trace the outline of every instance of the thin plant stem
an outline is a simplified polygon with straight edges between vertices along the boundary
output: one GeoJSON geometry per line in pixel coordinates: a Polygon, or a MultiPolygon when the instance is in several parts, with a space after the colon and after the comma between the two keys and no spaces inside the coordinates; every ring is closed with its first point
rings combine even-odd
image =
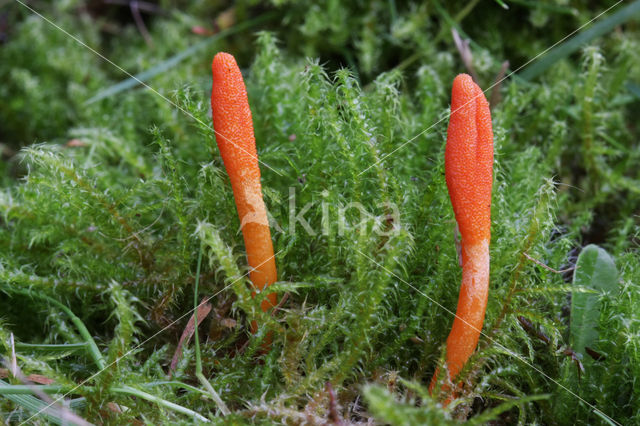
{"type": "Polygon", "coordinates": [[[211,397],[217,405],[221,413],[226,416],[226,415],[230,414],[230,411],[224,402],[204,375],[203,373],[198,332],[199,325],[197,316],[198,314],[198,291],[202,258],[203,250],[202,243],[199,249],[195,282],[194,291],[194,334],[196,357],[196,376],[209,393],[211,397]]]}
{"type": "Polygon", "coordinates": [[[207,418],[192,410],[143,391],[126,385],[119,387],[113,387],[109,389],[114,393],[125,394],[135,396],[157,404],[169,409],[192,417],[202,422],[210,422],[207,418]]]}
{"type": "Polygon", "coordinates": [[[0,385],[0,395],[26,395],[24,394],[33,395],[38,391],[49,394],[58,394],[63,393],[69,390],[70,386],[58,385],[0,385]]]}
{"type": "Polygon", "coordinates": [[[196,273],[194,289],[194,336],[196,355],[196,374],[202,374],[202,366],[200,348],[198,329],[198,306],[199,308],[198,300],[199,284],[201,267],[202,255],[203,251],[202,244],[200,245],[197,262],[197,266],[196,273]]]}
{"type": "Polygon", "coordinates": [[[75,315],[69,308],[60,302],[46,295],[33,292],[29,290],[10,288],[6,289],[11,292],[24,295],[39,298],[48,302],[56,306],[66,313],[78,330],[80,334],[84,339],[87,345],[88,352],[94,361],[97,367],[101,370],[106,369],[106,363],[94,339],[80,318],[75,315]]]}
{"type": "Polygon", "coordinates": [[[34,344],[30,343],[16,342],[15,345],[16,349],[27,351],[52,353],[59,352],[74,352],[79,350],[83,350],[87,348],[88,344],[87,342],[72,343],[60,344],[34,344]]]}

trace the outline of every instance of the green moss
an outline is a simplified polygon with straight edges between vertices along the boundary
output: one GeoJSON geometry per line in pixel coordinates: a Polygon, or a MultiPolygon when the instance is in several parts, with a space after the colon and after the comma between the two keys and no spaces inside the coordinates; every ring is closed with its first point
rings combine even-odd
{"type": "MultiPolygon", "coordinates": [[[[85,102],[128,76],[17,5],[6,12],[11,24],[7,42],[0,47],[0,140],[2,144],[0,206],[0,343],[3,359],[11,360],[11,333],[18,343],[97,346],[97,350],[18,346],[16,361],[24,374],[45,374],[64,390],[76,413],[92,422],[192,422],[195,412],[218,423],[255,424],[370,420],[398,424],[502,421],[506,423],[605,423],[602,413],[625,425],[639,422],[640,400],[636,383],[640,374],[639,226],[637,97],[627,88],[640,80],[637,22],[629,20],[615,32],[591,41],[581,52],[566,56],[532,82],[512,77],[497,86],[502,99],[492,105],[495,153],[489,304],[479,350],[464,370],[466,385],[458,403],[443,408],[425,389],[442,355],[457,300],[461,273],[455,249],[455,224],[445,184],[443,163],[451,81],[464,67],[449,34],[452,26],[469,39],[481,87],[490,87],[504,59],[511,59],[513,70],[594,16],[586,3],[512,1],[507,12],[497,3],[430,2],[419,6],[405,2],[294,1],[241,2],[232,9],[238,22],[271,13],[273,17],[244,32],[212,41],[209,50],[188,51],[203,38],[190,31],[227,7],[196,2],[180,9],[161,1],[162,13],[145,14],[154,45],[147,46],[124,9],[87,10],[80,1],[35,8],[132,73],[162,68],[149,83],[156,91],[135,86],[90,103],[85,102]],[[280,281],[272,286],[286,302],[274,316],[259,310],[264,293],[251,298],[242,237],[230,186],[210,127],[210,60],[219,49],[235,53],[247,82],[280,281]],[[582,245],[601,244],[615,258],[620,274],[620,291],[601,296],[598,330],[600,361],[581,360],[586,369],[578,381],[575,362],[564,354],[569,338],[567,272],[573,266],[582,245]],[[212,311],[199,328],[203,374],[233,413],[224,419],[195,375],[195,350],[186,342],[170,379],[167,371],[193,307],[196,259],[201,247],[205,258],[196,299],[211,298],[212,311]],[[169,66],[162,62],[181,52],[193,52],[169,66]],[[255,318],[262,327],[254,336],[247,326],[255,318]],[[63,315],[51,298],[71,310],[75,316],[63,315]],[[272,335],[271,351],[265,352],[262,341],[272,335]],[[99,357],[108,365],[103,372],[94,367],[99,357]],[[107,401],[119,404],[122,414],[107,408],[107,401]],[[524,329],[520,315],[534,325],[524,329]]],[[[7,421],[28,420],[35,400],[4,397],[19,380],[11,377],[0,386],[0,411],[11,414],[7,421]]],[[[60,416],[48,413],[41,421],[57,422],[60,416]]]]}

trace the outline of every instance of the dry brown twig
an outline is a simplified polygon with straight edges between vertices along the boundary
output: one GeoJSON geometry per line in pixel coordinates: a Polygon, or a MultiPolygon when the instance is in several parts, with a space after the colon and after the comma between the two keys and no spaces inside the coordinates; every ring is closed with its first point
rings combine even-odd
{"type": "Polygon", "coordinates": [[[572,267],[565,269],[561,270],[557,270],[550,267],[538,260],[532,257],[525,252],[523,252],[523,255],[528,259],[540,266],[554,273],[559,274],[563,274],[567,272],[573,271],[576,267],[572,267]]]}
{"type": "Polygon", "coordinates": [[[459,52],[462,60],[468,72],[472,77],[475,83],[479,85],[479,80],[476,72],[473,66],[473,56],[470,47],[470,40],[467,39],[463,40],[455,28],[451,29],[454,42],[459,52]]]}
{"type": "Polygon", "coordinates": [[[340,426],[344,425],[345,423],[342,417],[339,412],[339,407],[334,390],[330,382],[326,382],[325,389],[328,395],[329,399],[329,411],[328,415],[329,419],[329,424],[340,426]]]}
{"type": "Polygon", "coordinates": [[[153,46],[153,41],[141,14],[141,10],[147,13],[159,13],[163,10],[155,4],[147,1],[129,0],[104,0],[104,3],[118,5],[129,6],[133,18],[137,28],[144,39],[146,44],[151,47],[153,46]]]}
{"type": "MultiPolygon", "coordinates": [[[[189,342],[195,331],[195,312],[190,318],[181,336],[170,365],[169,372],[169,377],[171,377],[176,368],[179,361],[182,355],[182,348],[184,344],[189,342]]],[[[208,316],[212,308],[211,304],[207,302],[206,296],[199,305],[197,310],[198,324],[199,326],[204,319],[208,316]]]]}
{"type": "Polygon", "coordinates": [[[500,103],[501,99],[501,95],[500,91],[502,86],[502,82],[505,80],[505,76],[510,64],[508,60],[505,60],[502,64],[500,69],[495,79],[492,90],[490,100],[490,107],[492,110],[500,103]]]}

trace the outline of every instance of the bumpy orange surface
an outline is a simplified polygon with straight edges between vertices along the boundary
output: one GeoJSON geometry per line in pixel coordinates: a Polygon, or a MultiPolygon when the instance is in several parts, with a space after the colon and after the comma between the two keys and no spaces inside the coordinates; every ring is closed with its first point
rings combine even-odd
{"type": "MultiPolygon", "coordinates": [[[[262,196],[259,167],[250,107],[242,75],[233,56],[227,53],[221,52],[214,57],[212,64],[213,83],[211,98],[213,121],[217,144],[230,179],[236,205],[241,224],[249,266],[253,269],[250,278],[254,286],[261,290],[278,280],[271,237],[266,210],[262,196]]],[[[273,292],[262,304],[262,308],[265,312],[277,302],[277,297],[273,292]]]]}
{"type": "MultiPolygon", "coordinates": [[[[462,74],[455,78],[452,91],[451,113],[445,155],[445,175],[452,205],[461,236],[463,274],[456,315],[447,343],[446,360],[450,379],[454,380],[468,359],[475,351],[483,324],[488,296],[489,276],[489,265],[490,219],[493,160],[493,135],[489,105],[481,89],[475,84],[470,76],[462,74]]],[[[438,371],[431,381],[430,391],[434,388],[438,371]]]]}
{"type": "Polygon", "coordinates": [[[454,212],[464,244],[473,244],[490,239],[490,208],[492,184],[493,149],[493,135],[489,105],[481,90],[467,74],[461,74],[455,78],[452,91],[451,113],[445,155],[445,166],[446,180],[454,212]]]}

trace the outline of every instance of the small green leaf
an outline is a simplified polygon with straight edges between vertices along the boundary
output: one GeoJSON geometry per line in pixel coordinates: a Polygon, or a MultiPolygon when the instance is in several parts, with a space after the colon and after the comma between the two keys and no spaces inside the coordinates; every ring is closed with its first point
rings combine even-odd
{"type": "Polygon", "coordinates": [[[617,270],[613,258],[603,249],[595,245],[587,245],[579,255],[573,279],[573,285],[579,288],[589,288],[598,293],[592,293],[581,291],[572,291],[572,298],[570,330],[570,339],[572,348],[585,356],[585,346],[593,347],[598,337],[597,327],[600,313],[600,305],[599,301],[600,293],[614,290],[617,283],[617,270]]]}

